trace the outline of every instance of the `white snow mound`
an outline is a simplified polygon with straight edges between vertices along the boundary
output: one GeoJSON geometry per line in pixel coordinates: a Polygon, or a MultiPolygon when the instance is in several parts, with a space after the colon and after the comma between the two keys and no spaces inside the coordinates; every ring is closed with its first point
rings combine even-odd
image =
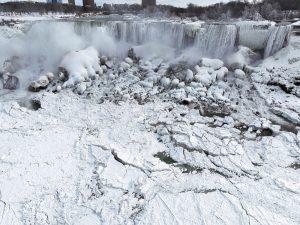
{"type": "Polygon", "coordinates": [[[72,51],[65,55],[61,62],[60,67],[65,68],[69,75],[69,79],[64,83],[64,87],[69,87],[74,85],[75,84],[80,83],[86,80],[90,77],[95,76],[95,74],[101,70],[101,68],[99,64],[99,55],[97,50],[93,47],[88,47],[88,48],[78,51],[72,51]]]}

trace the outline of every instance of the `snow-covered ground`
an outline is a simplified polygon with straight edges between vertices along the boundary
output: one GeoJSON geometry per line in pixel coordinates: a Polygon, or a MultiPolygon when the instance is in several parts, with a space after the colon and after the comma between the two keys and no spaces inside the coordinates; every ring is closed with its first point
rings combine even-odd
{"type": "Polygon", "coordinates": [[[298,225],[300,221],[300,57],[300,38],[293,36],[289,45],[270,57],[260,62],[256,67],[248,65],[258,56],[250,49],[242,47],[224,63],[220,60],[205,58],[192,65],[179,61],[170,62],[158,57],[137,60],[132,50],[130,57],[120,61],[107,57],[102,57],[97,65],[98,50],[96,46],[69,52],[61,59],[59,72],[38,77],[30,86],[36,93],[29,92],[21,88],[15,91],[0,90],[0,225],[24,225],[68,224],[72,225],[133,224],[177,224],[218,225],[247,224],[298,225]]]}

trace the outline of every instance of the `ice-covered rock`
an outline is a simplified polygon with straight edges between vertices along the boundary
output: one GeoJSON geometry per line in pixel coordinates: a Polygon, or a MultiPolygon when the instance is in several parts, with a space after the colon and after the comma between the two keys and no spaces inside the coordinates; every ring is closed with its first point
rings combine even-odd
{"type": "Polygon", "coordinates": [[[171,82],[170,78],[164,77],[162,78],[161,78],[160,82],[163,87],[168,88],[170,86],[171,82]]]}
{"type": "Polygon", "coordinates": [[[217,70],[221,68],[222,66],[223,68],[224,62],[219,59],[212,59],[206,58],[202,58],[201,61],[201,65],[205,67],[214,68],[212,69],[217,70]]]}
{"type": "MultiPolygon", "coordinates": [[[[60,71],[58,74],[59,79],[62,81],[66,80],[68,76],[66,71],[64,72],[60,71]]],[[[61,67],[60,69],[62,69],[61,67]]]]}
{"type": "Polygon", "coordinates": [[[112,69],[114,65],[113,61],[107,61],[105,64],[105,65],[108,69],[112,69]]]}
{"type": "Polygon", "coordinates": [[[185,83],[184,82],[180,82],[178,85],[179,88],[181,88],[185,87],[185,83]]]}
{"type": "Polygon", "coordinates": [[[48,74],[45,76],[38,77],[40,78],[37,80],[38,84],[42,87],[47,87],[50,82],[48,78],[48,74]]]}
{"type": "Polygon", "coordinates": [[[129,65],[133,65],[133,60],[131,58],[127,57],[126,59],[125,57],[125,62],[129,64],[129,65]]]}
{"type": "Polygon", "coordinates": [[[215,81],[214,77],[213,77],[209,74],[207,73],[203,73],[205,74],[201,74],[197,75],[198,79],[199,82],[205,86],[209,86],[210,85],[215,81]]]}
{"type": "Polygon", "coordinates": [[[80,83],[79,83],[76,88],[77,93],[81,95],[84,93],[87,87],[87,84],[84,82],[80,83]]]}
{"type": "Polygon", "coordinates": [[[61,85],[57,85],[56,90],[58,92],[60,92],[62,89],[61,85]]]}
{"type": "Polygon", "coordinates": [[[194,79],[194,75],[192,70],[188,69],[186,72],[186,74],[185,81],[188,82],[192,81],[194,79]]]}
{"type": "Polygon", "coordinates": [[[149,80],[143,80],[145,81],[141,81],[141,85],[144,87],[149,88],[153,88],[153,84],[154,86],[153,81],[149,80]]]}
{"type": "Polygon", "coordinates": [[[50,82],[54,80],[55,77],[53,73],[52,72],[48,72],[46,75],[48,79],[50,82]]]}
{"type": "Polygon", "coordinates": [[[16,90],[20,85],[20,83],[18,77],[12,75],[8,75],[5,79],[4,81],[3,88],[4,89],[12,90],[16,90]]]}
{"type": "Polygon", "coordinates": [[[245,76],[245,72],[244,71],[240,69],[236,69],[234,72],[235,75],[240,78],[244,78],[245,76]]]}
{"type": "Polygon", "coordinates": [[[130,95],[131,94],[127,93],[123,95],[123,100],[125,100],[126,102],[126,100],[130,99],[130,95]]]}
{"type": "Polygon", "coordinates": [[[103,67],[101,66],[97,72],[96,70],[96,74],[101,75],[105,74],[104,73],[104,68],[103,70],[104,65],[103,67]]]}
{"type": "Polygon", "coordinates": [[[38,78],[38,80],[31,82],[31,83],[28,88],[29,90],[33,92],[37,92],[43,89],[47,88],[50,82],[47,75],[43,75],[38,78]]]}
{"type": "Polygon", "coordinates": [[[198,72],[197,73],[195,76],[195,80],[205,86],[209,86],[217,80],[222,80],[228,72],[228,70],[226,67],[222,67],[216,70],[210,67],[204,67],[206,66],[199,67],[198,65],[194,67],[196,68],[194,69],[198,72]]]}
{"type": "Polygon", "coordinates": [[[220,70],[215,71],[217,79],[219,80],[223,80],[223,78],[227,75],[229,71],[228,71],[227,67],[223,67],[219,69],[220,70]]]}
{"type": "Polygon", "coordinates": [[[176,79],[173,79],[171,83],[173,87],[177,87],[178,86],[180,82],[179,79],[175,78],[176,79]]]}
{"type": "Polygon", "coordinates": [[[107,66],[105,65],[101,65],[101,68],[104,74],[105,73],[107,72],[107,66]]]}
{"type": "Polygon", "coordinates": [[[108,78],[112,80],[116,78],[116,76],[112,73],[111,72],[108,76],[108,78]]]}
{"type": "Polygon", "coordinates": [[[121,68],[125,71],[129,69],[131,66],[131,65],[125,62],[121,62],[120,67],[121,68]]]}
{"type": "Polygon", "coordinates": [[[101,65],[105,65],[108,60],[109,59],[105,56],[101,56],[100,59],[100,63],[101,65]]]}

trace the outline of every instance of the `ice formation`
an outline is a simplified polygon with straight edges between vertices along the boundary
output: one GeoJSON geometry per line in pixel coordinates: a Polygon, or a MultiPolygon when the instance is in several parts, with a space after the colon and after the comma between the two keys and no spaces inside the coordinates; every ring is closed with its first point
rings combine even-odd
{"type": "MultiPolygon", "coordinates": [[[[259,27],[265,37],[255,43],[237,37],[248,30],[240,25],[192,24],[187,31],[185,25],[172,22],[152,24],[147,19],[142,30],[142,21],[135,23],[108,22],[116,25],[113,30],[123,30],[120,38],[108,35],[106,28],[96,29],[95,35],[84,35],[80,32],[94,33],[94,26],[78,26],[73,22],[60,24],[70,33],[69,41],[75,39],[74,45],[66,43],[66,48],[54,49],[56,37],[49,36],[49,62],[54,63],[55,67],[43,67],[30,81],[37,92],[0,90],[0,225],[55,225],[60,224],[81,225],[120,224],[139,225],[161,224],[252,225],[298,225],[300,221],[300,186],[299,182],[300,154],[300,76],[300,38],[292,36],[290,44],[285,42],[290,28],[273,26],[259,27]],[[166,26],[171,36],[179,32],[178,39],[168,45],[162,42],[157,46],[153,40],[147,43],[140,42],[149,31],[154,39],[159,26],[166,26]],[[180,50],[173,47],[178,43],[190,43],[198,52],[200,60],[179,61],[174,59],[180,50]],[[263,50],[269,42],[266,51],[273,55],[263,60],[256,66],[252,64],[257,58],[256,49],[263,50]],[[194,38],[204,35],[197,48],[191,40],[183,41],[181,34],[186,32],[194,38]],[[215,57],[203,56],[199,53],[204,42],[208,44],[208,49],[215,57]],[[212,45],[219,46],[221,54],[229,54],[225,63],[213,49],[212,45]],[[199,34],[204,28],[216,36],[210,41],[205,33],[199,34]],[[115,57],[115,49],[126,52],[115,57]],[[235,49],[239,40],[244,45],[235,49]],[[122,42],[131,40],[135,46],[122,42]],[[106,52],[112,47],[112,56],[106,52]],[[285,44],[289,46],[279,50],[285,44]]],[[[17,76],[23,79],[28,65],[19,66],[19,60],[11,58],[6,64],[0,77],[17,76]]],[[[46,53],[42,51],[32,55],[35,60],[46,53]]],[[[252,21],[249,32],[255,34],[256,28],[252,21]]],[[[36,46],[29,46],[20,53],[25,53],[36,46]]],[[[59,37],[69,37],[62,29],[59,37]]],[[[37,23],[33,28],[43,32],[37,23]]],[[[107,21],[95,25],[106,26],[107,21]]],[[[22,43],[28,43],[25,35],[22,43]]],[[[48,65],[42,62],[38,65],[48,65]]]]}
{"type": "Polygon", "coordinates": [[[96,76],[97,73],[103,73],[103,72],[99,64],[99,59],[98,52],[95,48],[91,47],[85,48],[87,49],[77,51],[73,51],[64,56],[61,63],[60,62],[60,67],[66,70],[68,78],[68,80],[63,85],[67,87],[85,81],[90,78],[96,76]]]}
{"type": "Polygon", "coordinates": [[[266,49],[265,50],[264,57],[266,58],[274,54],[280,50],[285,44],[286,46],[289,39],[288,35],[290,35],[292,28],[291,26],[278,26],[276,27],[272,27],[270,31],[269,36],[267,43],[266,49]]]}
{"type": "Polygon", "coordinates": [[[184,23],[176,21],[140,20],[122,20],[120,21],[111,21],[91,24],[86,22],[82,22],[76,23],[80,34],[89,33],[93,33],[93,28],[101,26],[106,28],[108,33],[118,40],[133,45],[140,45],[148,43],[160,43],[178,49],[182,49],[192,47],[197,49],[197,54],[202,56],[223,58],[227,53],[232,53],[236,45],[242,45],[248,47],[253,50],[266,50],[265,56],[268,57],[276,52],[286,45],[291,31],[291,26],[285,25],[275,26],[273,22],[265,21],[258,22],[256,21],[244,21],[231,24],[205,23],[201,23],[195,24],[187,22],[184,23]]]}

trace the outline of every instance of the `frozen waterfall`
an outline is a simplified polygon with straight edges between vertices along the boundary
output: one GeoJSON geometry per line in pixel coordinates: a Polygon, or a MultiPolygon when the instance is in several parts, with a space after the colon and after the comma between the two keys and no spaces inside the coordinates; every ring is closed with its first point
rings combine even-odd
{"type": "Polygon", "coordinates": [[[239,45],[243,45],[254,50],[265,51],[264,56],[267,57],[275,53],[285,46],[289,37],[291,30],[290,26],[275,26],[274,23],[266,21],[259,22],[255,21],[247,21],[231,24],[200,23],[196,25],[187,23],[160,21],[159,22],[155,21],[144,22],[138,21],[108,21],[105,25],[109,31],[110,34],[118,40],[129,43],[133,45],[139,45],[151,42],[157,42],[180,50],[189,47],[194,47],[199,56],[204,56],[208,57],[221,58],[230,53],[239,45]]]}
{"type": "Polygon", "coordinates": [[[267,41],[267,44],[265,50],[264,57],[266,58],[274,54],[278,51],[288,42],[289,36],[292,30],[292,27],[290,26],[281,25],[279,26],[274,26],[270,29],[269,33],[269,37],[267,41]]]}
{"type": "Polygon", "coordinates": [[[199,54],[203,56],[207,56],[217,58],[221,58],[234,50],[237,34],[237,30],[236,26],[232,25],[227,25],[212,24],[208,25],[204,25],[204,26],[197,34],[194,46],[196,48],[199,50],[199,54]]]}

